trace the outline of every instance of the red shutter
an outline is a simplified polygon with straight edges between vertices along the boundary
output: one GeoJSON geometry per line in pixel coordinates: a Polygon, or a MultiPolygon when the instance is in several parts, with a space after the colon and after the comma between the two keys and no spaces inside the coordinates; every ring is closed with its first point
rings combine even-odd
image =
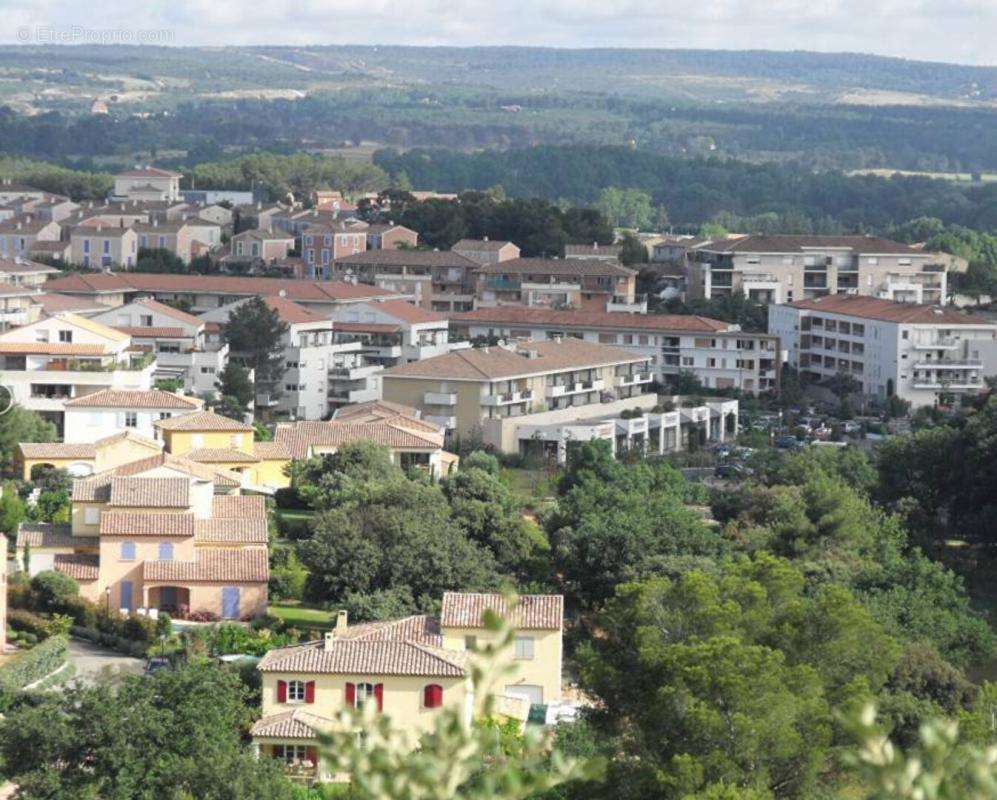
{"type": "Polygon", "coordinates": [[[443,687],[439,685],[433,685],[434,695],[434,707],[438,707],[442,706],[443,700],[443,687]]]}
{"type": "Polygon", "coordinates": [[[277,702],[281,703],[285,703],[287,699],[287,682],[283,680],[277,680],[277,702]]]}
{"type": "Polygon", "coordinates": [[[424,687],[424,707],[429,708],[435,708],[442,705],[442,686],[434,684],[429,684],[424,687]]]}
{"type": "Polygon", "coordinates": [[[374,693],[377,705],[377,709],[379,712],[383,710],[383,684],[379,683],[374,686],[374,693]]]}
{"type": "Polygon", "coordinates": [[[345,686],[345,702],[348,707],[355,707],[356,703],[356,688],[354,683],[347,682],[345,686]]]}
{"type": "Polygon", "coordinates": [[[306,747],[306,759],[312,763],[313,765],[317,766],[318,762],[317,757],[317,748],[312,746],[306,747]]]}
{"type": "Polygon", "coordinates": [[[305,683],[305,703],[314,703],[315,699],[315,681],[309,681],[305,683]]]}

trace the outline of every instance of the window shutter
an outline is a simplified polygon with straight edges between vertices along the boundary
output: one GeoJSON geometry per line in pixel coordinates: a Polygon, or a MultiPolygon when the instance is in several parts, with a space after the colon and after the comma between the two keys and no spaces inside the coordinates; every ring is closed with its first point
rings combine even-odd
{"type": "Polygon", "coordinates": [[[383,683],[379,683],[374,686],[374,692],[377,708],[379,712],[383,710],[383,683]]]}
{"type": "Polygon", "coordinates": [[[286,702],[287,698],[287,682],[283,680],[278,680],[277,685],[277,700],[280,704],[286,702]]]}
{"type": "Polygon", "coordinates": [[[305,703],[314,703],[315,699],[315,681],[308,681],[305,685],[305,703]]]}
{"type": "Polygon", "coordinates": [[[317,757],[317,748],[313,746],[308,746],[306,749],[306,759],[312,763],[313,765],[317,766],[318,762],[317,757]]]}
{"type": "Polygon", "coordinates": [[[345,686],[345,701],[347,706],[351,707],[355,707],[356,703],[356,688],[354,683],[347,682],[345,686]]]}
{"type": "Polygon", "coordinates": [[[424,706],[427,708],[435,708],[442,705],[442,686],[434,684],[430,684],[424,687],[424,706]]]}

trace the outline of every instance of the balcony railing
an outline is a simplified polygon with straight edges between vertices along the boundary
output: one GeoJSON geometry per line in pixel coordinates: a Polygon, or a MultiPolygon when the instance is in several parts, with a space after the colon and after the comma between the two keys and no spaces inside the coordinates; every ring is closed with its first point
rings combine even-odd
{"type": "Polygon", "coordinates": [[[601,379],[597,380],[584,381],[551,385],[546,388],[546,397],[553,398],[572,394],[576,394],[593,391],[602,391],[605,387],[605,381],[601,379]]]}
{"type": "Polygon", "coordinates": [[[425,392],[423,400],[424,404],[430,405],[453,406],[457,404],[457,393],[425,392]]]}
{"type": "Polygon", "coordinates": [[[483,396],[482,404],[486,406],[498,406],[509,405],[528,401],[533,398],[533,394],[532,390],[524,390],[483,396]]]}

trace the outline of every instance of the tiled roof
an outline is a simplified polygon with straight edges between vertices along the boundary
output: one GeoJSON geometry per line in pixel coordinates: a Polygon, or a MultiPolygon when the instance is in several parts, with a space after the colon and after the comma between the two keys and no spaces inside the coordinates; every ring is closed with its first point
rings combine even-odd
{"type": "Polygon", "coordinates": [[[945,307],[900,303],[877,298],[855,295],[828,295],[822,297],[794,302],[788,305],[794,308],[846,315],[862,318],[909,324],[952,325],[995,325],[994,321],[978,316],[973,316],[945,307]]]}
{"type": "Polygon", "coordinates": [[[379,310],[395,318],[411,324],[446,321],[448,315],[425,310],[405,300],[386,300],[371,305],[372,308],[379,310]]]}
{"type": "Polygon", "coordinates": [[[99,541],[96,537],[82,536],[72,536],[71,525],[67,523],[34,523],[24,522],[19,525],[17,535],[16,544],[18,548],[28,545],[31,549],[44,548],[58,548],[82,546],[97,546],[99,541]]]}
{"type": "Polygon", "coordinates": [[[460,240],[451,247],[452,251],[458,251],[462,250],[478,252],[494,252],[500,250],[504,247],[513,243],[507,240],[475,239],[464,238],[460,240]]]}
{"type": "Polygon", "coordinates": [[[731,329],[730,323],[707,317],[696,315],[664,314],[633,314],[591,311],[552,310],[535,307],[502,306],[490,308],[481,308],[468,312],[450,314],[451,323],[470,322],[509,324],[553,325],[562,328],[601,328],[627,330],[641,330],[691,332],[721,332],[731,329]]]}
{"type": "Polygon", "coordinates": [[[90,581],[97,580],[99,576],[99,555],[81,554],[55,554],[54,559],[54,566],[57,571],[61,572],[78,581],[90,581]]]}
{"type": "Polygon", "coordinates": [[[182,338],[192,335],[178,327],[125,326],[114,326],[116,330],[120,331],[134,338],[182,338]]]}
{"type": "Polygon", "coordinates": [[[344,322],[336,321],[334,324],[334,331],[369,333],[398,333],[402,330],[400,326],[386,323],[358,322],[344,322]]]}
{"type": "Polygon", "coordinates": [[[253,431],[252,425],[205,410],[183,415],[178,415],[154,422],[154,426],[167,431],[215,431],[249,432],[253,431]]]}
{"type": "Polygon", "coordinates": [[[315,739],[318,734],[328,731],[335,725],[333,721],[297,708],[293,710],[263,717],[252,724],[250,732],[253,737],[266,738],[295,739],[315,739]]]}
{"type": "Polygon", "coordinates": [[[327,318],[308,309],[284,297],[272,296],[264,298],[264,301],[269,308],[278,314],[281,320],[289,324],[298,324],[320,322],[330,322],[327,318]]]}
{"type": "Polygon", "coordinates": [[[322,673],[327,674],[462,677],[466,674],[462,655],[411,641],[374,641],[336,638],[332,641],[327,651],[323,641],[268,651],[257,668],[265,672],[322,673]]]}
{"type": "Polygon", "coordinates": [[[617,347],[587,342],[570,337],[561,341],[525,342],[503,347],[497,346],[459,350],[442,355],[393,367],[383,373],[384,378],[405,377],[445,380],[489,381],[575,369],[580,369],[644,361],[648,358],[617,347]],[[528,356],[531,351],[536,357],[528,356]]]}
{"type": "Polygon", "coordinates": [[[231,543],[258,544],[266,545],[268,541],[268,525],[265,517],[254,516],[250,517],[215,518],[195,520],[194,527],[195,541],[199,543],[227,544],[231,543]]]}
{"type": "Polygon", "coordinates": [[[125,507],[186,508],[190,506],[189,495],[190,482],[185,478],[142,477],[113,477],[111,480],[109,502],[110,506],[125,507]]]}
{"type": "Polygon", "coordinates": [[[579,244],[566,244],[564,249],[566,258],[578,257],[583,258],[593,256],[619,256],[623,248],[619,245],[579,244]]]}
{"type": "Polygon", "coordinates": [[[184,457],[199,463],[257,463],[260,459],[244,451],[231,448],[196,448],[185,453],[184,457]]]}
{"type": "Polygon", "coordinates": [[[517,258],[494,263],[486,263],[478,267],[480,274],[515,274],[566,275],[574,277],[597,276],[628,277],[636,275],[635,271],[605,260],[578,258],[555,259],[533,258],[517,258]]]}
{"type": "Polygon", "coordinates": [[[748,235],[714,240],[707,245],[697,249],[712,252],[800,253],[810,249],[849,249],[857,253],[880,254],[896,254],[927,255],[922,251],[909,245],[881,237],[861,235],[748,235]]]}
{"type": "Polygon", "coordinates": [[[512,625],[520,629],[560,630],[563,622],[563,595],[522,595],[518,597],[514,609],[503,595],[492,594],[447,592],[443,596],[440,620],[441,627],[470,628],[483,627],[483,615],[486,610],[490,610],[503,617],[512,625]]]}
{"type": "Polygon", "coordinates": [[[32,302],[41,306],[45,314],[52,315],[67,311],[74,312],[95,310],[101,310],[105,308],[95,300],[63,294],[45,292],[32,296],[32,302]]]}
{"type": "Polygon", "coordinates": [[[237,517],[241,518],[256,517],[266,518],[266,505],[264,497],[257,495],[216,495],[213,499],[212,517],[217,518],[226,518],[237,517]]]}
{"type": "Polygon", "coordinates": [[[261,460],[285,460],[291,458],[291,452],[285,444],[272,441],[254,442],[254,452],[257,458],[261,460]]]}
{"type": "Polygon", "coordinates": [[[310,446],[337,447],[358,441],[371,441],[388,447],[424,449],[442,447],[443,437],[439,431],[412,430],[415,426],[406,424],[409,418],[398,417],[371,422],[333,421],[322,422],[310,421],[277,424],[274,441],[287,447],[294,458],[307,458],[310,446]]]}
{"type": "Polygon", "coordinates": [[[398,416],[403,416],[418,420],[419,413],[418,409],[400,403],[379,399],[349,405],[338,408],[333,415],[336,420],[344,420],[358,418],[386,418],[398,416]]]}
{"type": "Polygon", "coordinates": [[[0,273],[17,274],[56,274],[60,272],[58,268],[17,257],[13,258],[5,257],[0,257],[0,273]]]}
{"type": "Polygon", "coordinates": [[[341,638],[348,639],[370,641],[409,641],[418,642],[435,647],[442,647],[442,637],[438,618],[427,615],[414,615],[396,620],[381,621],[349,626],[341,638]]]}
{"type": "Polygon", "coordinates": [[[185,324],[199,327],[204,323],[201,319],[194,315],[182,311],[173,307],[150,298],[143,298],[135,301],[135,305],[144,307],[170,317],[185,324]]]}
{"type": "Polygon", "coordinates": [[[269,579],[267,549],[259,546],[249,548],[198,548],[195,561],[144,561],[143,566],[143,581],[219,582],[264,582],[269,579]]]}
{"type": "Polygon", "coordinates": [[[71,408],[83,407],[98,408],[147,409],[170,409],[193,410],[198,409],[203,405],[203,401],[194,397],[182,396],[175,393],[157,389],[139,390],[105,389],[75,398],[66,402],[66,407],[71,408]]]}
{"type": "Polygon", "coordinates": [[[107,346],[99,344],[65,343],[43,343],[0,341],[0,353],[15,354],[33,354],[79,356],[96,356],[103,355],[109,352],[107,346]]]}
{"type": "Polygon", "coordinates": [[[452,251],[401,249],[391,249],[369,250],[335,259],[337,268],[343,267],[372,265],[383,266],[442,267],[449,268],[478,268],[478,263],[452,251]]]}
{"type": "MultiPolygon", "coordinates": [[[[181,513],[142,513],[106,511],[101,515],[100,526],[100,534],[119,536],[165,536],[190,537],[194,535],[195,527],[193,514],[189,512],[181,513]]],[[[122,480],[148,480],[146,479],[118,479],[122,480]]]]}
{"type": "Polygon", "coordinates": [[[89,443],[29,443],[19,443],[18,447],[22,457],[28,459],[48,458],[55,459],[69,459],[78,458],[83,459],[94,458],[96,454],[96,445],[89,443]]]}

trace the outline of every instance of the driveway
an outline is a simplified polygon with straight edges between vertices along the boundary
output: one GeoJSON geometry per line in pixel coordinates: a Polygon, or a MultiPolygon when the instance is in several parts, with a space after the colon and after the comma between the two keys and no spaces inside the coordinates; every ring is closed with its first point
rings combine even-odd
{"type": "Polygon", "coordinates": [[[105,673],[113,675],[140,674],[143,670],[145,664],[143,660],[124,655],[101,647],[87,641],[71,638],[68,647],[70,659],[75,666],[75,673],[71,680],[72,684],[88,683],[92,684],[105,673]]]}

